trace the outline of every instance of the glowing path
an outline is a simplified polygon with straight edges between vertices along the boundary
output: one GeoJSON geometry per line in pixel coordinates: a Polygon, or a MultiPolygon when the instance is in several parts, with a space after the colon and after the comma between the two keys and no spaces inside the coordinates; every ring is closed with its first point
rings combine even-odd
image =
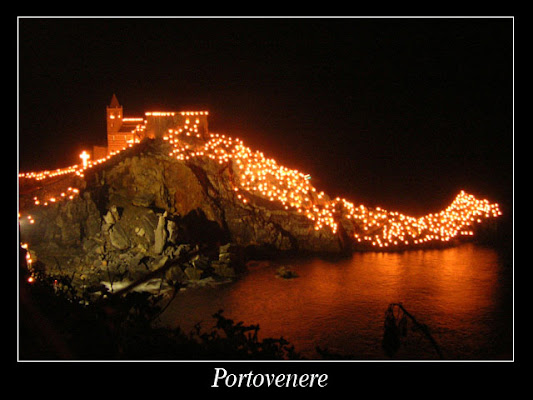
{"type": "MultiPolygon", "coordinates": [[[[336,234],[340,223],[345,223],[353,227],[353,239],[357,242],[379,248],[389,248],[419,245],[430,242],[447,242],[458,236],[473,236],[473,227],[487,219],[501,216],[498,204],[478,199],[471,195],[461,191],[450,206],[438,213],[430,214],[417,218],[379,208],[371,209],[362,205],[356,206],[349,201],[338,197],[330,201],[324,192],[317,191],[310,183],[309,175],[277,164],[274,159],[265,157],[263,153],[247,148],[241,140],[217,134],[211,134],[208,140],[199,139],[197,125],[187,120],[184,126],[178,129],[170,129],[163,139],[172,146],[169,156],[181,161],[188,162],[198,159],[208,159],[223,165],[230,165],[234,173],[233,188],[236,199],[244,204],[250,202],[250,195],[255,195],[276,203],[286,210],[295,212],[305,216],[314,223],[314,230],[329,229],[336,234]]],[[[19,178],[40,180],[64,174],[75,174],[83,178],[85,170],[108,160],[117,152],[99,160],[88,161],[82,166],[77,165],[54,171],[34,172],[19,174],[19,178]]],[[[69,188],[70,193],[61,195],[65,198],[71,199],[80,191],[69,188]]],[[[35,198],[35,205],[45,205],[58,199],[40,200],[35,198]]]]}

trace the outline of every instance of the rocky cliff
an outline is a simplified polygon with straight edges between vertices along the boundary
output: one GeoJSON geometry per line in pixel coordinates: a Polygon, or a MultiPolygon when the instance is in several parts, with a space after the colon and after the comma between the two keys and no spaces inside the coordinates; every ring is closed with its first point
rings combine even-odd
{"type": "Polygon", "coordinates": [[[357,206],[342,198],[332,199],[312,186],[307,175],[281,166],[261,153],[252,151],[239,140],[213,134],[209,139],[190,137],[181,133],[158,139],[148,139],[107,159],[84,168],[70,168],[60,172],[36,176],[24,175],[20,185],[20,239],[30,247],[32,259],[38,258],[50,269],[66,274],[76,270],[79,276],[101,278],[105,274],[110,282],[116,277],[133,276],[153,270],[195,249],[202,249],[193,259],[169,272],[177,280],[193,280],[208,276],[230,277],[235,275],[247,257],[264,253],[286,251],[338,254],[356,249],[376,248],[382,250],[450,243],[458,239],[473,236],[476,224],[501,214],[497,205],[461,192],[450,206],[439,213],[416,218],[389,211],[357,206]]]}
{"type": "Polygon", "coordinates": [[[223,277],[231,277],[237,273],[247,255],[276,251],[300,251],[338,253],[344,249],[339,235],[328,229],[315,230],[313,221],[295,210],[286,210],[278,204],[261,197],[249,194],[245,203],[235,191],[235,167],[230,163],[221,164],[207,157],[183,161],[170,156],[171,145],[162,140],[147,140],[133,148],[124,151],[104,163],[86,170],[82,176],[72,174],[36,185],[22,185],[20,200],[21,212],[31,214],[33,222],[30,226],[23,218],[20,225],[21,241],[28,244],[33,258],[41,260],[48,270],[66,274],[75,273],[85,279],[113,280],[108,275],[133,278],[156,268],[183,253],[202,246],[202,253],[180,270],[175,267],[171,274],[177,279],[199,278],[214,274],[223,277]],[[34,199],[50,196],[52,192],[67,191],[76,186],[77,195],[69,199],[60,195],[44,205],[34,199]]]}

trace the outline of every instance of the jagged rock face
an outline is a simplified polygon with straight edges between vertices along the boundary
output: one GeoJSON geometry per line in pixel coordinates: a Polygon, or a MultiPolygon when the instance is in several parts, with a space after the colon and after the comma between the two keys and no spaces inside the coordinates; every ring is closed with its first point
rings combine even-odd
{"type": "Polygon", "coordinates": [[[174,214],[186,215],[192,210],[202,207],[204,198],[202,189],[191,170],[182,163],[173,162],[158,157],[141,155],[127,158],[105,173],[105,183],[111,188],[111,193],[123,197],[135,205],[147,207],[156,207],[174,214]]]}
{"type": "Polygon", "coordinates": [[[203,223],[206,236],[217,236],[242,246],[263,246],[278,250],[301,250],[323,252],[337,252],[342,250],[339,239],[328,230],[314,231],[312,222],[304,216],[288,211],[276,209],[275,204],[258,199],[245,205],[237,200],[232,189],[232,177],[234,172],[231,166],[222,166],[213,161],[198,159],[188,163],[166,156],[165,143],[153,142],[145,150],[124,159],[112,167],[101,172],[98,185],[106,185],[109,189],[109,203],[125,206],[132,206],[157,208],[167,212],[169,217],[188,220],[199,229],[203,223]]]}
{"type": "MultiPolygon", "coordinates": [[[[165,278],[175,283],[198,284],[210,279],[231,279],[244,269],[246,260],[280,251],[299,251],[335,253],[344,250],[338,236],[333,235],[329,229],[315,230],[312,221],[300,214],[282,209],[276,203],[250,194],[246,204],[237,199],[233,178],[236,174],[231,164],[222,165],[208,159],[196,158],[188,163],[168,156],[168,145],[162,141],[148,140],[87,171],[84,177],[68,177],[63,181],[57,181],[53,184],[80,187],[80,195],[70,200],[65,199],[44,207],[24,208],[35,217],[35,225],[21,230],[21,241],[28,243],[32,258],[42,263],[49,274],[73,277],[73,284],[80,289],[121,281],[133,281],[167,264],[171,268],[165,271],[165,278]],[[182,255],[191,256],[201,249],[201,254],[185,262],[180,261],[182,255]]],[[[21,204],[32,204],[27,198],[21,198],[21,204]]],[[[45,183],[36,190],[47,190],[45,183]]]]}
{"type": "Polygon", "coordinates": [[[80,246],[84,238],[93,236],[100,232],[101,222],[101,217],[99,212],[89,193],[83,195],[67,202],[59,202],[51,205],[46,208],[36,208],[34,214],[37,222],[31,230],[24,230],[24,241],[37,244],[42,243],[53,243],[59,246],[80,246]]]}
{"type": "Polygon", "coordinates": [[[342,248],[339,238],[327,229],[315,231],[312,222],[302,215],[281,209],[274,203],[252,196],[247,204],[238,201],[233,190],[233,181],[234,172],[231,165],[221,165],[211,160],[197,159],[188,162],[180,161],[168,156],[168,145],[161,141],[151,140],[127,151],[86,174],[85,188],[79,198],[39,210],[40,227],[34,233],[26,238],[30,245],[79,246],[89,241],[101,243],[116,251],[136,250],[154,255],[161,255],[168,244],[191,243],[211,243],[220,245],[230,242],[243,247],[249,246],[274,250],[303,250],[313,252],[340,252],[342,248]]]}

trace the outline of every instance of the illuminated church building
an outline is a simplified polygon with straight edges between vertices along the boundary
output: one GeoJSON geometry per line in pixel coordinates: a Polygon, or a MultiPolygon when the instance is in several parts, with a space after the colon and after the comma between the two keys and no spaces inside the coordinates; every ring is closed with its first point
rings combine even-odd
{"type": "Polygon", "coordinates": [[[144,117],[124,117],[123,108],[120,104],[115,94],[113,94],[110,104],[106,107],[107,111],[107,147],[93,146],[93,159],[98,159],[103,158],[110,154],[120,151],[132,144],[138,143],[145,138],[162,138],[167,134],[169,129],[185,129],[189,131],[199,138],[207,138],[208,132],[207,111],[157,111],[145,112],[144,117]]]}

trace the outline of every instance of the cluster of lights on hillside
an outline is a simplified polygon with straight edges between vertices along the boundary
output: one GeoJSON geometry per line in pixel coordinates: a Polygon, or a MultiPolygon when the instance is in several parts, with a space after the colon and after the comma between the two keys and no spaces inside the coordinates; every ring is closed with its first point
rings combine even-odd
{"type": "Polygon", "coordinates": [[[318,230],[328,226],[336,234],[340,221],[344,219],[353,221],[358,233],[354,233],[354,238],[357,242],[371,245],[378,248],[421,244],[433,241],[447,242],[458,236],[473,236],[473,226],[485,219],[501,215],[498,204],[491,204],[486,200],[478,200],[474,196],[461,191],[449,207],[439,213],[427,215],[418,219],[396,212],[387,211],[380,208],[370,209],[362,205],[356,207],[353,203],[338,197],[332,200],[325,200],[325,194],[316,190],[310,183],[309,176],[297,170],[278,165],[274,159],[265,157],[263,153],[250,150],[241,140],[211,133],[210,139],[199,145],[186,144],[178,137],[185,131],[181,130],[171,130],[165,138],[174,148],[169,155],[185,161],[198,157],[206,157],[221,164],[232,162],[236,165],[238,172],[234,190],[238,199],[246,204],[249,200],[246,194],[253,194],[280,204],[285,210],[295,210],[314,222],[314,229],[318,230]]]}
{"type": "Polygon", "coordinates": [[[200,121],[196,119],[193,124],[188,118],[183,127],[176,130],[174,129],[169,129],[169,136],[165,136],[164,139],[170,141],[170,143],[174,144],[174,134],[179,134],[183,133],[186,136],[191,136],[201,138],[201,136],[198,132],[198,125],[200,121]]]}
{"type": "MultiPolygon", "coordinates": [[[[222,164],[230,164],[233,171],[233,189],[236,199],[244,204],[249,203],[252,195],[277,203],[280,208],[300,214],[312,221],[316,231],[329,227],[334,234],[338,232],[340,223],[351,225],[354,241],[378,248],[392,248],[402,246],[415,246],[430,242],[447,242],[458,236],[472,236],[475,224],[480,223],[485,219],[501,216],[498,204],[492,204],[461,191],[449,207],[439,213],[431,214],[418,218],[377,208],[370,209],[362,205],[356,206],[347,200],[338,197],[331,200],[322,192],[317,191],[310,183],[310,176],[297,170],[278,165],[274,159],[265,157],[263,153],[251,150],[239,139],[211,133],[205,140],[198,132],[198,120],[193,117],[208,114],[203,112],[181,112],[181,115],[192,117],[186,119],[184,126],[168,130],[168,134],[162,138],[172,146],[169,156],[181,161],[189,162],[198,159],[210,160],[222,164]]],[[[85,170],[106,161],[119,152],[115,152],[102,159],[91,161],[82,153],[83,165],[75,165],[61,170],[19,174],[19,178],[44,179],[63,174],[75,174],[83,178],[85,170]]],[[[69,188],[73,192],[68,194],[63,193],[60,197],[70,199],[80,191],[69,188]]],[[[168,112],[150,112],[145,115],[158,116],[167,116],[168,112]]],[[[45,205],[58,199],[43,201],[35,199],[35,205],[45,205]]],[[[131,142],[128,147],[134,146],[131,142]]]]}
{"type": "Polygon", "coordinates": [[[486,200],[478,200],[474,196],[461,191],[449,207],[439,213],[431,214],[418,218],[410,217],[397,212],[390,212],[379,209],[371,211],[362,206],[347,216],[362,221],[362,228],[365,233],[355,235],[356,241],[369,243],[373,246],[384,247],[402,245],[421,244],[433,241],[447,242],[459,235],[464,236],[470,236],[474,234],[472,228],[476,223],[481,223],[484,219],[497,217],[502,214],[497,204],[491,204],[486,200]]]}

